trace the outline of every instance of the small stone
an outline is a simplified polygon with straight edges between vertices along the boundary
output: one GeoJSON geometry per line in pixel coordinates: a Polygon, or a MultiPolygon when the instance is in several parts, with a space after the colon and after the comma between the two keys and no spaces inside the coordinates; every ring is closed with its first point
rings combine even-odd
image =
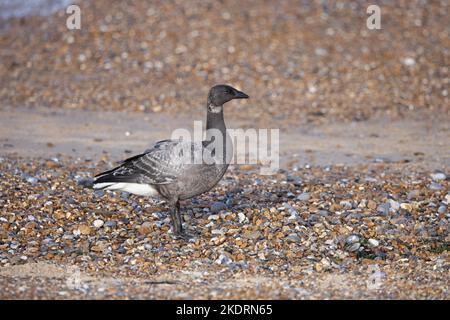
{"type": "Polygon", "coordinates": [[[371,209],[373,210],[377,208],[377,205],[375,201],[371,200],[370,199],[367,203],[367,208],[371,209]]]}
{"type": "Polygon", "coordinates": [[[348,251],[353,252],[358,251],[361,246],[361,244],[359,243],[355,243],[351,245],[350,245],[347,247],[348,251]]]}
{"type": "Polygon", "coordinates": [[[315,54],[319,56],[326,56],[328,53],[327,49],[323,48],[316,48],[315,50],[315,54]]]}
{"type": "Polygon", "coordinates": [[[357,251],[360,247],[361,245],[360,243],[361,239],[358,235],[354,234],[352,234],[348,236],[345,241],[345,247],[348,251],[353,252],[357,251]]]}
{"type": "Polygon", "coordinates": [[[105,195],[105,191],[103,190],[95,190],[94,192],[94,196],[97,197],[103,197],[105,195]]]}
{"type": "Polygon", "coordinates": [[[290,234],[284,238],[285,241],[289,243],[297,243],[301,242],[301,238],[296,234],[290,234]]]}
{"type": "Polygon", "coordinates": [[[448,208],[444,205],[440,205],[442,206],[439,206],[438,211],[439,214],[443,214],[446,213],[447,209],[448,208]]]}
{"type": "Polygon", "coordinates": [[[358,205],[358,208],[364,208],[366,207],[368,203],[366,199],[362,199],[358,205]]]}
{"type": "Polygon", "coordinates": [[[382,204],[377,207],[377,212],[382,215],[388,215],[390,210],[390,206],[389,202],[382,204]]]}
{"type": "Polygon", "coordinates": [[[443,173],[441,172],[437,172],[430,175],[432,179],[432,180],[437,181],[444,180],[446,179],[446,175],[443,173]]]}
{"type": "Polygon", "coordinates": [[[370,239],[369,238],[368,243],[371,247],[377,247],[379,245],[379,241],[375,239],[370,239]]]}
{"type": "Polygon", "coordinates": [[[95,228],[99,228],[103,226],[104,225],[104,221],[99,219],[98,219],[94,221],[93,224],[95,228]]]}
{"type": "Polygon", "coordinates": [[[91,228],[88,226],[83,224],[78,227],[79,232],[83,235],[89,235],[91,232],[91,228]]]}
{"type": "Polygon", "coordinates": [[[243,223],[246,219],[246,216],[241,212],[239,212],[238,215],[239,223],[243,223]]]}
{"type": "Polygon", "coordinates": [[[315,263],[315,270],[319,272],[323,270],[323,266],[320,262],[316,262],[318,263],[315,263]]]}
{"type": "Polygon", "coordinates": [[[212,231],[211,229],[211,234],[214,235],[223,235],[223,231],[220,229],[213,229],[212,231]]]}
{"type": "Polygon", "coordinates": [[[323,257],[320,262],[325,269],[329,269],[331,266],[330,260],[326,257],[323,257]]]}
{"type": "Polygon", "coordinates": [[[350,244],[361,242],[359,241],[361,240],[359,236],[355,234],[352,234],[348,236],[345,241],[347,245],[351,245],[350,244]]]}
{"type": "Polygon", "coordinates": [[[39,181],[38,180],[36,177],[28,176],[27,175],[26,180],[27,182],[31,184],[35,184],[39,181]]]}
{"type": "Polygon", "coordinates": [[[411,57],[407,57],[402,60],[402,61],[405,66],[414,66],[416,63],[415,59],[411,57]]]}
{"type": "Polygon", "coordinates": [[[448,205],[450,205],[450,194],[448,194],[445,196],[445,200],[443,202],[448,205]]]}
{"type": "Polygon", "coordinates": [[[339,205],[340,203],[340,207],[341,206],[345,209],[351,209],[352,207],[352,203],[350,201],[344,200],[342,201],[340,201],[339,205]]]}
{"type": "Polygon", "coordinates": [[[396,212],[399,210],[400,206],[400,204],[396,201],[391,199],[390,198],[388,202],[390,207],[389,209],[390,211],[395,213],[396,212]]]}
{"type": "Polygon", "coordinates": [[[94,179],[90,177],[81,177],[77,176],[76,178],[75,176],[75,180],[79,186],[88,187],[92,187],[93,185],[94,179]]]}
{"type": "Polygon", "coordinates": [[[146,235],[150,233],[151,231],[151,223],[149,222],[145,222],[138,228],[138,232],[142,235],[146,235]]]}
{"type": "Polygon", "coordinates": [[[429,186],[430,189],[433,190],[442,190],[443,188],[441,184],[434,182],[432,182],[429,186]]]}
{"type": "Polygon", "coordinates": [[[232,260],[227,256],[223,254],[222,254],[217,258],[219,259],[216,259],[215,263],[223,265],[228,265],[232,263],[232,260]]]}
{"type": "Polygon", "coordinates": [[[288,203],[284,203],[284,207],[287,209],[290,214],[291,215],[287,218],[290,220],[298,219],[300,216],[297,210],[292,206],[288,203]]]}
{"type": "Polygon", "coordinates": [[[308,201],[310,198],[310,193],[304,192],[306,193],[303,193],[298,196],[297,195],[297,200],[302,201],[308,201]]]}
{"type": "Polygon", "coordinates": [[[261,232],[259,231],[254,231],[252,232],[245,232],[243,235],[243,237],[248,239],[255,240],[261,237],[261,232]]]}
{"type": "Polygon", "coordinates": [[[164,108],[160,105],[156,105],[151,108],[153,112],[157,113],[162,111],[163,109],[164,108]]]}
{"type": "Polygon", "coordinates": [[[288,198],[294,198],[295,196],[292,192],[288,192],[287,195],[288,198]]]}
{"type": "Polygon", "coordinates": [[[407,198],[408,200],[417,199],[418,196],[419,198],[420,192],[419,190],[413,190],[411,191],[407,194],[407,198]]]}
{"type": "Polygon", "coordinates": [[[409,212],[411,212],[413,208],[413,206],[409,203],[401,203],[400,206],[400,208],[409,212]]]}
{"type": "Polygon", "coordinates": [[[224,202],[216,202],[212,204],[210,209],[212,213],[217,213],[228,208],[227,207],[224,202]]]}
{"type": "Polygon", "coordinates": [[[117,223],[118,222],[114,221],[110,220],[111,221],[107,221],[105,224],[106,227],[112,228],[116,227],[117,223]]]}

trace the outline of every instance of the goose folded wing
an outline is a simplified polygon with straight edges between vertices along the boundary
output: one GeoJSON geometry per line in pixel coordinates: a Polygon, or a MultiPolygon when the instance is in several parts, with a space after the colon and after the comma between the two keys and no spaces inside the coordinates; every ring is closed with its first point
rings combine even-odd
{"type": "Polygon", "coordinates": [[[176,181],[177,171],[179,167],[175,158],[173,150],[177,143],[176,141],[169,140],[165,140],[157,143],[151,148],[145,151],[145,153],[134,156],[125,160],[117,167],[108,171],[106,171],[96,176],[97,178],[95,183],[114,182],[123,182],[147,184],[168,184],[176,181]]]}

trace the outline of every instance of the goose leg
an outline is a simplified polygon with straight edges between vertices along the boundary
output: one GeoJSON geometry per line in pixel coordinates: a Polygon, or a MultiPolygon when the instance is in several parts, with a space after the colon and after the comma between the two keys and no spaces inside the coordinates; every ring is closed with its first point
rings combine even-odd
{"type": "Polygon", "coordinates": [[[174,235],[179,236],[183,236],[182,220],[180,210],[180,205],[179,201],[176,201],[173,206],[173,208],[170,213],[171,215],[171,220],[173,228],[173,231],[174,235]]]}

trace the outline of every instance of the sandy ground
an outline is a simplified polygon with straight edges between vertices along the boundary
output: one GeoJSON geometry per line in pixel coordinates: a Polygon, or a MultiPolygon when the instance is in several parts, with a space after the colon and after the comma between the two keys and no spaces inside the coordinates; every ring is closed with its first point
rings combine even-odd
{"type": "MultiPolygon", "coordinates": [[[[119,161],[123,158],[143,151],[154,142],[169,138],[174,130],[180,128],[192,130],[195,121],[205,121],[200,117],[171,116],[164,114],[151,114],[143,116],[135,113],[115,112],[108,111],[102,112],[66,110],[51,110],[44,108],[6,108],[0,111],[0,149],[3,154],[16,154],[22,156],[50,157],[59,154],[93,158],[100,157],[105,151],[119,161]]],[[[330,123],[325,125],[309,125],[287,126],[283,123],[275,122],[268,129],[280,129],[279,143],[282,167],[289,165],[305,165],[362,164],[376,161],[387,162],[412,162],[427,169],[444,170],[450,165],[450,123],[439,119],[423,121],[408,119],[394,121],[376,120],[357,122],[330,123]]],[[[227,119],[228,128],[241,128],[246,129],[252,127],[251,122],[234,119],[227,119]]]]}

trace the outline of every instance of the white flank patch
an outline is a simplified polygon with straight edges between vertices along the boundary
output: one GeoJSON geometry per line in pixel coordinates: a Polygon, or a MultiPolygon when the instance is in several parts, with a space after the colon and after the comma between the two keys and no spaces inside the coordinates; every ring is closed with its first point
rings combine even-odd
{"type": "Polygon", "coordinates": [[[158,194],[158,192],[152,186],[148,184],[130,183],[98,183],[93,186],[94,189],[117,190],[123,191],[137,195],[144,196],[154,196],[158,194]]]}

